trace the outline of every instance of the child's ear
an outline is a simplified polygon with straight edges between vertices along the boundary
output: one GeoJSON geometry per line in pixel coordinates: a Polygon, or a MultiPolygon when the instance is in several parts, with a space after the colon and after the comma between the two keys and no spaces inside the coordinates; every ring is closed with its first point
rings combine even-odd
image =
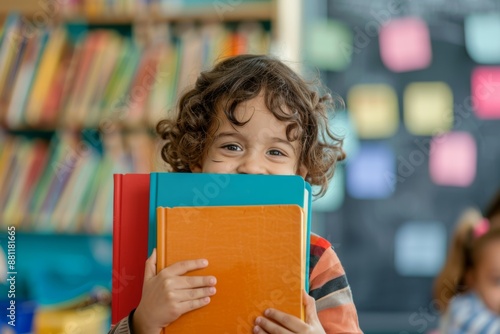
{"type": "Polygon", "coordinates": [[[308,171],[308,170],[304,165],[300,165],[300,166],[297,171],[297,175],[299,175],[303,177],[305,179],[307,175],[308,171]]]}
{"type": "Polygon", "coordinates": [[[194,164],[196,165],[191,165],[190,168],[191,172],[194,173],[200,173],[202,172],[202,168],[200,164],[194,164]]]}

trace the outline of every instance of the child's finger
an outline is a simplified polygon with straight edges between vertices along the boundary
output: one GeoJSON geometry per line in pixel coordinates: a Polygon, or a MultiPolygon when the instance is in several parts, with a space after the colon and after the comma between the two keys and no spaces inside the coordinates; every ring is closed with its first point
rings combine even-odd
{"type": "Polygon", "coordinates": [[[204,288],[192,289],[178,290],[176,293],[178,296],[180,302],[184,302],[188,301],[201,299],[207,297],[214,295],[216,291],[215,287],[206,287],[204,288]]]}
{"type": "Polygon", "coordinates": [[[281,311],[271,308],[264,312],[265,317],[259,317],[261,322],[260,324],[256,320],[256,324],[268,331],[272,331],[275,327],[274,323],[278,324],[281,327],[290,331],[294,333],[300,333],[304,332],[307,328],[307,326],[301,319],[281,311]],[[267,320],[271,319],[272,321],[267,320]]]}
{"type": "Polygon", "coordinates": [[[306,323],[312,325],[318,322],[320,322],[319,321],[316,309],[316,304],[314,298],[310,296],[303,290],[302,289],[303,297],[303,302],[305,309],[305,317],[306,323]]]}
{"type": "Polygon", "coordinates": [[[193,310],[198,309],[209,304],[211,299],[209,298],[211,297],[204,297],[204,298],[187,301],[183,302],[179,304],[179,310],[181,314],[184,314],[188,312],[193,310]]]}
{"type": "Polygon", "coordinates": [[[179,277],[178,281],[176,284],[176,289],[188,289],[206,287],[214,286],[217,282],[215,277],[213,276],[181,276],[183,277],[179,277]]]}
{"type": "MultiPolygon", "coordinates": [[[[290,316],[280,311],[281,314],[271,312],[269,315],[266,311],[266,317],[258,316],[255,322],[257,328],[261,330],[256,333],[276,333],[285,334],[300,333],[304,332],[304,326],[305,326],[300,319],[290,316]],[[294,319],[300,322],[303,326],[299,327],[295,329],[290,327],[297,327],[287,322],[294,319]],[[274,320],[272,321],[268,319],[274,320]]],[[[272,311],[280,312],[273,309],[272,311]]]]}
{"type": "Polygon", "coordinates": [[[150,279],[156,275],[156,249],[153,249],[153,251],[151,255],[146,261],[145,268],[144,281],[150,279]]]}
{"type": "Polygon", "coordinates": [[[166,276],[180,276],[186,274],[186,273],[197,269],[201,269],[207,267],[208,263],[207,259],[199,259],[195,260],[189,260],[177,262],[169,266],[163,270],[166,276]]]}

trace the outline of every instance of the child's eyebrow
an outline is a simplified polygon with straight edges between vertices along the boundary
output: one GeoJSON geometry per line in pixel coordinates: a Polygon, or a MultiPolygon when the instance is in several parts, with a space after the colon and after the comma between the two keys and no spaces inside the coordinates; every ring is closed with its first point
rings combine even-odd
{"type": "Polygon", "coordinates": [[[241,137],[241,134],[238,132],[222,132],[215,135],[214,140],[214,141],[220,138],[225,137],[241,137]]]}
{"type": "Polygon", "coordinates": [[[279,137],[272,137],[271,140],[273,142],[284,143],[282,144],[288,145],[295,153],[295,148],[290,141],[287,140],[279,137]]]}
{"type": "MultiPolygon", "coordinates": [[[[216,135],[213,140],[215,141],[221,138],[226,137],[230,137],[243,138],[242,134],[236,131],[237,132],[229,131],[225,131],[227,132],[222,132],[216,135]]],[[[289,140],[278,137],[272,137],[268,140],[273,143],[280,143],[284,144],[288,146],[295,152],[295,148],[289,140]]]]}

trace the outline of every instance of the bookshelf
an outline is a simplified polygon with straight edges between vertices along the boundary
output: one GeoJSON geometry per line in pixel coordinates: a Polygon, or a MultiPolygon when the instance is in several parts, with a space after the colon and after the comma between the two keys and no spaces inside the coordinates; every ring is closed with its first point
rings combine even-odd
{"type": "MultiPolygon", "coordinates": [[[[18,266],[24,277],[39,275],[41,259],[64,265],[69,271],[67,278],[53,265],[43,275],[63,275],[62,280],[78,281],[78,261],[83,261],[94,270],[92,282],[111,289],[112,173],[147,172],[166,169],[157,156],[158,143],[154,138],[153,128],[159,117],[165,117],[172,108],[178,95],[195,79],[199,71],[210,66],[217,57],[246,52],[264,53],[271,52],[289,61],[292,67],[300,61],[298,41],[300,0],[209,1],[185,0],[190,5],[182,6],[183,1],[162,1],[173,5],[167,8],[161,0],[151,1],[149,5],[111,13],[105,10],[99,11],[83,5],[69,8],[61,4],[83,4],[87,1],[26,0],[0,2],[0,229],[0,245],[5,251],[7,226],[16,226],[19,247],[18,266]],[[21,33],[7,41],[9,29],[20,29],[24,27],[35,33],[28,36],[21,33]],[[201,60],[186,56],[203,54],[200,50],[208,50],[201,60]],[[5,41],[11,49],[5,50],[5,41]],[[219,2],[223,7],[215,7],[219,2]]],[[[22,280],[19,276],[19,297],[38,301],[41,305],[74,300],[75,294],[54,293],[60,299],[49,301],[45,299],[56,286],[42,286],[35,280],[22,280]]],[[[92,286],[82,285],[71,290],[91,294],[92,286]]],[[[1,296],[6,296],[7,292],[0,289],[1,296]]],[[[102,4],[111,2],[93,1],[102,4]]]]}
{"type": "MultiPolygon", "coordinates": [[[[82,11],[78,11],[70,13],[64,13],[56,12],[51,16],[53,20],[65,21],[69,22],[74,21],[85,21],[89,23],[108,24],[125,24],[144,21],[159,22],[181,22],[200,21],[209,22],[255,20],[259,21],[264,20],[275,20],[277,2],[273,1],[266,1],[255,3],[242,3],[234,7],[234,10],[230,7],[218,9],[211,5],[191,6],[187,8],[183,7],[175,7],[167,12],[158,12],[158,6],[154,6],[139,13],[113,14],[99,13],[101,14],[87,14],[82,11]]],[[[33,17],[40,9],[40,1],[30,0],[19,3],[7,4],[5,3],[0,5],[0,15],[4,16],[11,11],[18,11],[29,17],[33,17]]]]}

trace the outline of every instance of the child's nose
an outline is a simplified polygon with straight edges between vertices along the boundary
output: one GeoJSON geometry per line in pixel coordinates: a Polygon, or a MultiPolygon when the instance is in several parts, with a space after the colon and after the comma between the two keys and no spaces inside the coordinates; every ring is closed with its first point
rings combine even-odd
{"type": "Polygon", "coordinates": [[[263,163],[258,159],[252,156],[248,156],[241,161],[237,168],[237,173],[240,174],[267,174],[263,163]]]}

